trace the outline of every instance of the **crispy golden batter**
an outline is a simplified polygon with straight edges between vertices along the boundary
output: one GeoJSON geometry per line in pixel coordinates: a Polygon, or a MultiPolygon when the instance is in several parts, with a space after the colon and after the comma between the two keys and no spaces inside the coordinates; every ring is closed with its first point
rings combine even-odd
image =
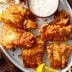
{"type": "Polygon", "coordinates": [[[7,25],[3,25],[2,28],[2,33],[0,38],[0,42],[4,47],[5,45],[6,49],[10,49],[14,48],[18,46],[22,46],[31,47],[32,46],[34,42],[34,38],[33,34],[29,32],[22,29],[14,28],[7,25]]]}
{"type": "Polygon", "coordinates": [[[68,14],[65,10],[61,10],[61,11],[56,12],[54,16],[54,19],[53,24],[66,25],[68,24],[66,23],[68,23],[70,18],[68,14]]]}
{"type": "Polygon", "coordinates": [[[0,4],[3,4],[10,3],[14,0],[0,0],[0,4]]]}
{"type": "Polygon", "coordinates": [[[35,29],[37,27],[37,23],[34,21],[30,19],[26,19],[26,21],[25,19],[23,25],[24,29],[35,29]]]}
{"type": "Polygon", "coordinates": [[[54,20],[48,24],[54,24],[57,25],[55,24],[59,25],[64,26],[68,24],[70,18],[68,14],[65,10],[63,10],[56,12],[54,15],[54,20]]]}
{"type": "Polygon", "coordinates": [[[0,4],[6,4],[9,3],[7,4],[11,3],[20,4],[20,0],[0,0],[0,4]]]}
{"type": "Polygon", "coordinates": [[[29,27],[34,29],[35,28],[37,27],[37,23],[31,19],[29,17],[29,21],[28,18],[30,14],[30,11],[26,8],[19,5],[14,4],[10,4],[12,5],[9,5],[9,8],[8,6],[2,14],[1,16],[0,14],[0,18],[3,23],[4,21],[4,23],[14,27],[23,28],[27,29],[28,28],[29,30],[29,27]],[[27,24],[26,22],[27,20],[27,24]],[[24,23],[25,23],[25,24],[24,25],[24,23]],[[33,24],[33,25],[32,26],[32,24],[33,24]],[[35,27],[34,28],[34,26],[35,26],[35,27]]]}
{"type": "Polygon", "coordinates": [[[24,21],[23,24],[24,29],[36,29],[37,27],[37,20],[36,22],[37,18],[30,12],[29,14],[24,21]]]}
{"type": "Polygon", "coordinates": [[[59,25],[54,25],[56,24],[52,25],[48,24],[50,25],[46,24],[44,25],[40,28],[41,38],[46,41],[47,40],[51,40],[60,41],[64,41],[68,39],[70,33],[71,35],[72,32],[72,25],[64,26],[63,27],[59,25]]]}
{"type": "Polygon", "coordinates": [[[1,17],[1,19],[3,22],[7,24],[11,24],[15,26],[17,25],[18,27],[22,26],[18,23],[21,23],[21,21],[23,18],[24,17],[28,14],[27,9],[22,7],[19,5],[11,4],[13,5],[8,5],[10,6],[6,8],[1,17]]]}
{"type": "Polygon", "coordinates": [[[72,51],[72,47],[67,44],[63,42],[61,43],[53,42],[51,43],[50,43],[47,47],[48,60],[50,61],[50,65],[54,68],[65,68],[67,65],[69,56],[72,51]]]}
{"type": "Polygon", "coordinates": [[[36,38],[35,44],[30,48],[28,49],[24,49],[23,47],[22,53],[23,61],[25,66],[31,68],[29,67],[34,68],[36,67],[42,63],[42,59],[44,50],[44,41],[42,41],[42,40],[39,36],[37,37],[36,38]]]}
{"type": "Polygon", "coordinates": [[[59,11],[54,17],[54,21],[50,22],[52,23],[42,25],[42,26],[39,31],[40,31],[41,35],[41,38],[46,41],[47,40],[60,40],[58,41],[63,40],[67,40],[67,39],[69,35],[72,31],[72,25],[70,25],[69,21],[69,17],[67,13],[63,10],[61,11],[59,11]]]}

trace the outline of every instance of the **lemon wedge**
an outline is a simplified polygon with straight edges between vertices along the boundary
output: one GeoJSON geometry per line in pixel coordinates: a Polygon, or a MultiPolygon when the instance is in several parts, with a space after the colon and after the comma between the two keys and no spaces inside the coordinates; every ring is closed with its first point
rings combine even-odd
{"type": "Polygon", "coordinates": [[[38,66],[36,70],[36,72],[58,72],[58,71],[52,68],[48,67],[44,64],[42,64],[38,66]]]}
{"type": "Polygon", "coordinates": [[[42,64],[38,66],[36,70],[36,72],[46,72],[44,71],[45,69],[45,64],[42,64]]]}
{"type": "Polygon", "coordinates": [[[45,72],[58,72],[58,71],[52,68],[45,66],[45,72]]]}

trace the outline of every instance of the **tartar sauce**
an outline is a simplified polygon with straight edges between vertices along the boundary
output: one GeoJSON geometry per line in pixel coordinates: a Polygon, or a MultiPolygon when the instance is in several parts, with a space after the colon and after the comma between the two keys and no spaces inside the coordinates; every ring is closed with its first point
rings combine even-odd
{"type": "Polygon", "coordinates": [[[29,0],[29,6],[32,12],[36,15],[42,17],[48,16],[52,14],[57,10],[58,6],[59,0],[29,0]]]}

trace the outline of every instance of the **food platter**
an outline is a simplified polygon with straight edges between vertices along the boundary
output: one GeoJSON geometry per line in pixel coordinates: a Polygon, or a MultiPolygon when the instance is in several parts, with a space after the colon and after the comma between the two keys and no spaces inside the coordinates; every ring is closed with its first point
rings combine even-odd
{"type": "MultiPolygon", "coordinates": [[[[21,59],[19,56],[21,54],[21,50],[22,49],[18,48],[15,50],[14,51],[10,50],[6,51],[3,47],[3,46],[0,45],[1,49],[10,60],[13,64],[14,64],[20,69],[25,72],[34,72],[34,70],[30,68],[25,68],[21,59]]],[[[72,11],[67,1],[68,0],[60,0],[60,4],[58,9],[60,10],[61,9],[65,9],[67,11],[71,18],[72,20],[72,11]]],[[[72,55],[69,60],[68,65],[65,69],[59,71],[61,72],[65,72],[69,69],[72,64],[72,55]]],[[[38,22],[39,26],[40,27],[43,22],[44,18],[38,18],[38,22]]],[[[48,64],[47,59],[47,55],[46,54],[42,57],[44,57],[43,59],[43,63],[44,61],[47,65],[48,64]]],[[[39,29],[31,31],[36,35],[39,35],[38,30],[39,29]]],[[[72,45],[72,41],[71,40],[66,42],[69,44],[72,45]]],[[[48,17],[49,22],[50,21],[52,17],[48,17]]]]}

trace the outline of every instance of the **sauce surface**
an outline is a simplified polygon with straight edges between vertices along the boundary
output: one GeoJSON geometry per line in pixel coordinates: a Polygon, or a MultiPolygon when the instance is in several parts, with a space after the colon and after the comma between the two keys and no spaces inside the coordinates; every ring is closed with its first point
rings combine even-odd
{"type": "Polygon", "coordinates": [[[52,14],[57,10],[58,6],[59,0],[29,0],[29,6],[31,10],[34,14],[38,16],[43,16],[41,17],[45,16],[43,17],[48,16],[52,14]]]}

